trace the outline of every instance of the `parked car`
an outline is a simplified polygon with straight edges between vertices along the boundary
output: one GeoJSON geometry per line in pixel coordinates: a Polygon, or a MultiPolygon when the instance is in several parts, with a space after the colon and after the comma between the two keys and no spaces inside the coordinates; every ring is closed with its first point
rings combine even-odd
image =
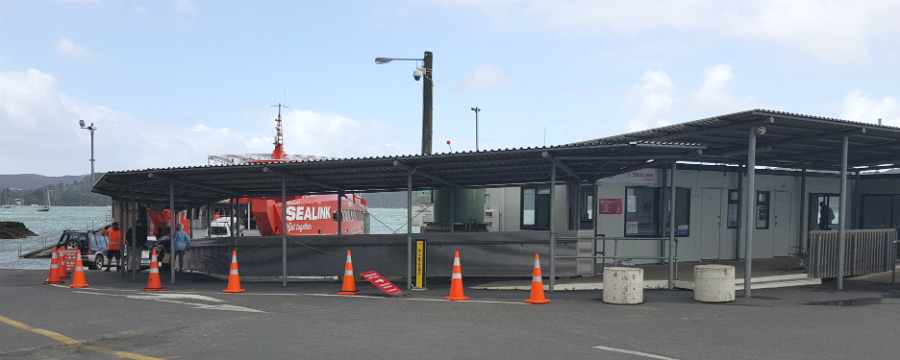
{"type": "MultiPolygon", "coordinates": [[[[152,254],[151,250],[157,247],[157,241],[155,237],[149,236],[147,241],[142,249],[138,249],[140,252],[140,263],[142,269],[151,267],[152,254]]],[[[123,257],[123,261],[125,268],[126,272],[130,270],[130,265],[129,258],[131,249],[129,246],[125,246],[125,251],[123,257]]]]}
{"type": "MultiPolygon", "coordinates": [[[[209,238],[230,237],[232,236],[231,227],[231,217],[221,217],[209,223],[208,236],[209,238]]],[[[239,219],[235,219],[237,227],[237,232],[238,236],[243,236],[244,227],[243,222],[239,219]]]]}
{"type": "Polygon", "coordinates": [[[81,250],[82,262],[92,269],[101,269],[107,256],[108,240],[106,236],[99,231],[89,230],[65,230],[61,236],[57,246],[63,246],[68,249],[77,249],[81,250]]]}

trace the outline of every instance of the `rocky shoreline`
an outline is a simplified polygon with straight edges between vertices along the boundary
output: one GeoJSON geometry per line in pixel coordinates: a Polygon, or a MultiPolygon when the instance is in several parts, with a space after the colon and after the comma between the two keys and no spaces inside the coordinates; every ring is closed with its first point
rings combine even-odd
{"type": "Polygon", "coordinates": [[[26,227],[23,223],[19,222],[0,221],[0,239],[16,239],[28,237],[37,235],[26,227]]]}

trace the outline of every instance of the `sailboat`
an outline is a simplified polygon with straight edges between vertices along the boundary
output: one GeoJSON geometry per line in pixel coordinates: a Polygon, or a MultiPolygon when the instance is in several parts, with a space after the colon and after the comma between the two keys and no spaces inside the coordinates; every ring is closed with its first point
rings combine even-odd
{"type": "Polygon", "coordinates": [[[47,212],[50,211],[50,199],[49,186],[47,189],[46,196],[47,194],[46,204],[45,206],[41,206],[37,211],[47,212]]]}
{"type": "Polygon", "coordinates": [[[13,207],[9,204],[9,188],[5,188],[3,192],[4,197],[4,201],[2,205],[0,205],[0,207],[5,208],[9,208],[13,207]]]}

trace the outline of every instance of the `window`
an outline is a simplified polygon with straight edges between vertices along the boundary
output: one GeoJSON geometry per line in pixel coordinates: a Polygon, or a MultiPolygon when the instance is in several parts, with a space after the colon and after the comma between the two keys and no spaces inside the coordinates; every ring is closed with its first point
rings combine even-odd
{"type": "MultiPolygon", "coordinates": [[[[690,236],[689,230],[690,218],[690,188],[680,188],[676,187],[675,209],[674,209],[676,229],[675,235],[678,237],[683,237],[690,236]]],[[[663,212],[665,227],[662,236],[668,236],[670,230],[669,221],[669,216],[665,210],[663,212]]],[[[663,198],[660,203],[666,204],[670,201],[669,188],[663,188],[663,198]]]]}
{"type": "Polygon", "coordinates": [[[728,191],[728,197],[727,220],[727,228],[738,228],[740,223],[740,190],[732,190],[734,189],[728,191]]]}
{"type": "Polygon", "coordinates": [[[892,228],[900,230],[900,195],[864,195],[861,200],[862,211],[861,228],[868,229],[877,229],[892,228]]]}
{"type": "Polygon", "coordinates": [[[593,229],[593,214],[596,204],[594,203],[593,188],[592,184],[576,184],[567,187],[569,198],[574,203],[570,204],[569,218],[570,216],[570,229],[593,229]]]}
{"type": "Polygon", "coordinates": [[[757,199],[756,203],[757,207],[756,212],[756,229],[769,229],[769,212],[770,208],[769,203],[770,203],[769,198],[770,192],[766,191],[757,191],[757,199]]]}
{"type": "Polygon", "coordinates": [[[543,185],[541,186],[523,187],[521,190],[521,222],[520,226],[522,229],[539,230],[548,230],[550,227],[550,189],[549,185],[543,185]]]}
{"type": "Polygon", "coordinates": [[[659,235],[659,188],[645,187],[626,187],[626,195],[625,236],[644,237],[654,237],[659,235]]]}
{"type": "Polygon", "coordinates": [[[839,194],[827,194],[820,193],[816,194],[810,194],[809,215],[809,230],[830,230],[838,228],[840,221],[840,211],[839,207],[840,201],[839,194]]]}

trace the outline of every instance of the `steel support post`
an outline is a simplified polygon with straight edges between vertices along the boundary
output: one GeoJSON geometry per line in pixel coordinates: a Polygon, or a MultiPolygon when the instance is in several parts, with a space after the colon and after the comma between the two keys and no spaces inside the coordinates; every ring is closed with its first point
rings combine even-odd
{"type": "Polygon", "coordinates": [[[752,247],[755,207],[756,200],[755,187],[756,139],[759,126],[751,126],[749,130],[747,172],[747,184],[745,210],[745,263],[744,286],[744,296],[748,298],[751,297],[752,263],[752,247]]]}
{"type": "Polygon", "coordinates": [[[839,229],[838,256],[838,265],[837,286],[839,290],[843,290],[843,282],[845,261],[846,225],[849,218],[846,211],[847,205],[847,178],[848,156],[848,147],[849,139],[847,135],[843,135],[842,146],[841,169],[839,207],[840,205],[839,216],[840,214],[839,229]]]}

